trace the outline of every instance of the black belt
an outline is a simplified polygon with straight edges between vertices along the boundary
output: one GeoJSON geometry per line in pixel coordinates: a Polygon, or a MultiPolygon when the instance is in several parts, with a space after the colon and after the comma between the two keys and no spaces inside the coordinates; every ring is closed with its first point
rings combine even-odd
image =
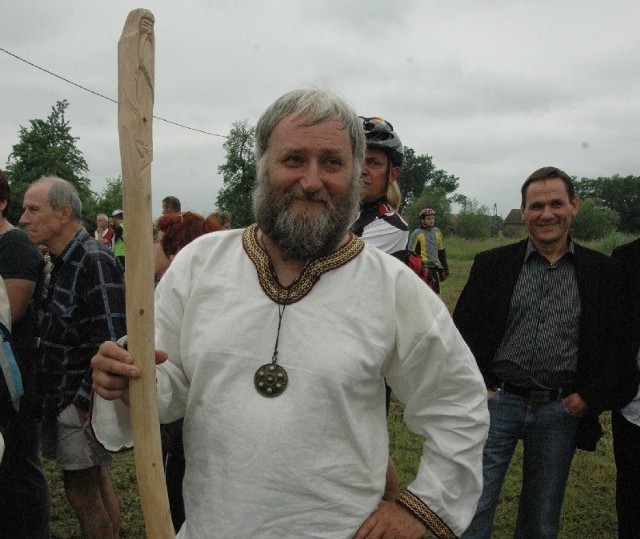
{"type": "Polygon", "coordinates": [[[572,386],[563,386],[552,389],[515,386],[506,382],[502,382],[497,385],[497,388],[507,393],[513,394],[527,399],[533,402],[548,402],[562,398],[567,395],[575,392],[575,388],[572,386]]]}

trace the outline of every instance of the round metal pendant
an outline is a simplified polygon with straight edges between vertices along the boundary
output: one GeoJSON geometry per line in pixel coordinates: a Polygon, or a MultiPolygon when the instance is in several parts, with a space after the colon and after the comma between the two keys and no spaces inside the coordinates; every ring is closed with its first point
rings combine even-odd
{"type": "Polygon", "coordinates": [[[262,365],[256,372],[254,378],[254,383],[257,391],[262,395],[266,397],[275,397],[281,395],[286,389],[288,382],[288,377],[285,369],[280,366],[273,363],[262,365]]]}

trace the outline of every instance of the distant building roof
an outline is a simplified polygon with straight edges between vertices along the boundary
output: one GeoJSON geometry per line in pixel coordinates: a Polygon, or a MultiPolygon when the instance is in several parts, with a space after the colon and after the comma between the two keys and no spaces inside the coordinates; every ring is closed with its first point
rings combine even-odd
{"type": "Polygon", "coordinates": [[[514,225],[520,225],[524,224],[521,216],[520,209],[512,209],[507,216],[503,223],[503,224],[514,225]]]}

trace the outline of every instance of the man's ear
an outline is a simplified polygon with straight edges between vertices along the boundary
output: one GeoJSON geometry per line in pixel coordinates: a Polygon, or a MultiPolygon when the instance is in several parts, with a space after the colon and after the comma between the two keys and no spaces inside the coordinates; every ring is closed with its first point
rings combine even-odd
{"type": "Polygon", "coordinates": [[[64,222],[68,222],[72,220],[72,212],[73,214],[71,207],[68,205],[63,205],[59,210],[62,216],[64,222]]]}
{"type": "Polygon", "coordinates": [[[580,196],[576,194],[571,202],[571,204],[573,208],[572,213],[573,218],[577,215],[580,205],[581,201],[580,196]]]}
{"type": "Polygon", "coordinates": [[[391,183],[396,182],[400,174],[400,167],[396,166],[392,166],[390,170],[389,176],[389,180],[391,183]]]}

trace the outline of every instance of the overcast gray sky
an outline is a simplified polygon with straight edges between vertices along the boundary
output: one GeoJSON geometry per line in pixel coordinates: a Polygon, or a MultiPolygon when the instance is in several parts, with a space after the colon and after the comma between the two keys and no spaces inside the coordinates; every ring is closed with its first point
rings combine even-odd
{"type": "MultiPolygon", "coordinates": [[[[460,178],[459,191],[504,216],[519,204],[519,187],[526,176],[540,166],[555,165],[578,177],[640,174],[640,4],[637,0],[583,1],[441,1],[253,0],[228,2],[198,0],[129,2],[5,0],[0,17],[0,47],[50,71],[111,98],[117,98],[117,45],[128,11],[142,6],[151,10],[156,17],[156,116],[225,136],[235,121],[246,119],[254,125],[262,111],[281,94],[298,87],[317,86],[333,90],[348,99],[361,115],[384,117],[393,123],[403,142],[420,154],[430,154],[436,166],[460,178]]],[[[46,118],[57,100],[68,99],[67,118],[87,161],[93,190],[101,193],[106,178],[120,175],[116,105],[34,68],[0,51],[0,167],[4,167],[20,130],[31,119],[46,118]]],[[[158,216],[162,197],[172,194],[182,199],[183,208],[208,213],[215,208],[216,194],[223,182],[216,169],[225,161],[224,139],[154,121],[153,214],[158,216]]]]}

